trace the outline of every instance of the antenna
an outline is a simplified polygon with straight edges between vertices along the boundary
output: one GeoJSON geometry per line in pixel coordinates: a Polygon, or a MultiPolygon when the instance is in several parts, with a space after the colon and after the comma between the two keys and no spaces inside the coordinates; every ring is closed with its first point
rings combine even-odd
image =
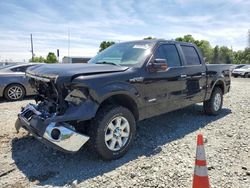
{"type": "Polygon", "coordinates": [[[34,61],[34,57],[33,44],[33,39],[32,34],[30,34],[31,38],[31,47],[32,59],[31,57],[32,63],[34,61]]]}
{"type": "Polygon", "coordinates": [[[68,59],[70,55],[70,28],[68,28],[68,59]]]}

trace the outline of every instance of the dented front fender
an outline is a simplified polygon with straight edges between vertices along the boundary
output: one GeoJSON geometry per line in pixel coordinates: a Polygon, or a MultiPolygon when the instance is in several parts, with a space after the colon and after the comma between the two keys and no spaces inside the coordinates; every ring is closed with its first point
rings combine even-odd
{"type": "Polygon", "coordinates": [[[45,120],[45,124],[48,124],[52,122],[56,122],[75,121],[81,121],[88,120],[94,117],[96,113],[98,108],[98,104],[95,102],[91,100],[86,100],[85,102],[79,105],[73,105],[67,108],[67,109],[63,115],[55,116],[52,117],[45,120]]]}

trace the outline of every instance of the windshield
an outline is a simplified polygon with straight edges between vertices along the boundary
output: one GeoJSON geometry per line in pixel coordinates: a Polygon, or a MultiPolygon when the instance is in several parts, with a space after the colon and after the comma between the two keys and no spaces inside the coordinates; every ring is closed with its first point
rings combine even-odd
{"type": "Polygon", "coordinates": [[[6,65],[2,65],[1,64],[0,69],[3,69],[17,65],[15,64],[8,64],[6,65]]]}
{"type": "Polygon", "coordinates": [[[11,65],[13,66],[8,66],[1,69],[0,67],[0,70],[2,72],[25,72],[28,67],[33,65],[31,64],[27,64],[29,65],[13,65],[15,66],[11,65]]]}
{"type": "Polygon", "coordinates": [[[0,71],[3,72],[12,72],[11,69],[13,66],[14,68],[13,64],[12,66],[5,66],[0,68],[0,71]]]}
{"type": "Polygon", "coordinates": [[[121,43],[115,44],[96,55],[96,56],[89,61],[89,63],[100,64],[110,64],[124,66],[134,66],[138,64],[143,63],[147,57],[150,53],[153,46],[153,42],[145,41],[136,41],[138,42],[133,42],[121,43]]]}

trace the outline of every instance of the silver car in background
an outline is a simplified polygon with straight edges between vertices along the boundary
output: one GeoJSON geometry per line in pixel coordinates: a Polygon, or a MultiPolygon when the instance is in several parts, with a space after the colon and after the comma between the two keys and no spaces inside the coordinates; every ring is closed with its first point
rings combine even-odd
{"type": "Polygon", "coordinates": [[[31,87],[28,81],[28,78],[26,78],[25,73],[26,69],[32,66],[39,65],[38,63],[21,63],[23,64],[19,64],[11,66],[2,67],[0,70],[0,97],[4,97],[6,99],[10,101],[14,101],[19,100],[26,96],[35,94],[35,90],[31,88],[31,87]]]}
{"type": "Polygon", "coordinates": [[[232,76],[237,77],[238,77],[238,76],[247,78],[250,77],[250,65],[244,65],[240,67],[236,67],[232,72],[232,76]]]}

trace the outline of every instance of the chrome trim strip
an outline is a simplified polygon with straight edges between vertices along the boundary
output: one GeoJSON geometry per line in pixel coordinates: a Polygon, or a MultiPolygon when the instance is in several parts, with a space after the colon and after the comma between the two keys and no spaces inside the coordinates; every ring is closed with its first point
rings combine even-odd
{"type": "Polygon", "coordinates": [[[156,98],[151,98],[153,99],[148,99],[148,102],[155,102],[156,100],[156,98]]]}
{"type": "Polygon", "coordinates": [[[179,76],[182,78],[186,78],[188,76],[184,74],[183,74],[179,76]]]}

